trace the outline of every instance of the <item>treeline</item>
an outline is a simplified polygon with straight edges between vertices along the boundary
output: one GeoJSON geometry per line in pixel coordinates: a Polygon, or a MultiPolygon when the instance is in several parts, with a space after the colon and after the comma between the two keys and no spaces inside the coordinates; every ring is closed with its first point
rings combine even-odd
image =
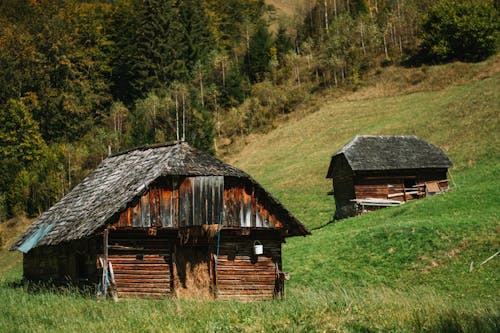
{"type": "Polygon", "coordinates": [[[0,4],[0,219],[24,212],[34,216],[50,207],[75,185],[109,153],[144,144],[184,139],[200,149],[214,153],[215,137],[229,138],[269,127],[280,113],[288,113],[312,92],[325,87],[356,88],[367,69],[404,61],[411,63],[454,60],[478,61],[495,52],[498,42],[498,18],[496,5],[491,1],[461,1],[383,0],[330,0],[306,1],[293,18],[283,19],[262,0],[221,1],[217,0],[61,0],[3,0],[0,4]]]}

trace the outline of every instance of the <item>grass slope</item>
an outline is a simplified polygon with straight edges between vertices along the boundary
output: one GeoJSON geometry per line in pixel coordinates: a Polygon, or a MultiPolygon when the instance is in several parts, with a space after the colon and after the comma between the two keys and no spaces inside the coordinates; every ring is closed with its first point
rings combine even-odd
{"type": "MultiPolygon", "coordinates": [[[[231,159],[233,163],[251,174],[278,198],[314,232],[310,237],[289,239],[284,247],[284,267],[293,276],[287,287],[287,301],[251,303],[171,300],[166,301],[130,300],[117,303],[98,302],[71,290],[34,289],[18,284],[21,274],[20,255],[0,250],[0,332],[98,331],[143,332],[234,332],[327,332],[331,331],[350,332],[495,332],[500,330],[499,256],[481,265],[484,260],[499,250],[499,233],[498,184],[500,155],[498,141],[500,100],[497,92],[500,78],[498,74],[481,80],[432,92],[421,92],[400,96],[325,103],[317,111],[299,119],[293,119],[270,133],[260,136],[231,159]],[[325,194],[331,187],[331,181],[324,179],[331,155],[356,134],[415,134],[448,150],[455,167],[452,171],[457,185],[452,192],[335,223],[328,223],[333,213],[333,199],[325,194]]],[[[13,232],[3,226],[0,230],[7,240],[13,232]]]]}
{"type": "Polygon", "coordinates": [[[422,92],[393,97],[326,103],[317,111],[301,119],[295,119],[267,134],[254,137],[253,142],[245,147],[241,152],[229,159],[232,163],[248,172],[281,200],[302,221],[310,228],[316,228],[332,219],[332,197],[327,197],[326,193],[331,189],[331,183],[325,179],[331,156],[357,134],[397,134],[416,135],[448,151],[455,166],[453,173],[478,161],[494,159],[498,161],[500,149],[498,139],[500,102],[498,92],[500,76],[496,75],[483,80],[459,86],[453,86],[436,92],[422,92]]]}

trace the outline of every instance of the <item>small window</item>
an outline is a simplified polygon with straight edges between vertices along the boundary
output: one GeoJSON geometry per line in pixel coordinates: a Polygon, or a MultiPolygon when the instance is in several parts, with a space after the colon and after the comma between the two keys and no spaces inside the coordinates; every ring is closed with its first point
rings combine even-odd
{"type": "Polygon", "coordinates": [[[136,260],[141,260],[141,262],[144,258],[143,254],[137,254],[136,256],[136,260]]]}

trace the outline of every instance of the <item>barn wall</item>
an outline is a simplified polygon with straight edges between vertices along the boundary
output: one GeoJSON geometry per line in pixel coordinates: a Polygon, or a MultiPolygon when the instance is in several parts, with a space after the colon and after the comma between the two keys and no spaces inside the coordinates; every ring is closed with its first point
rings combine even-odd
{"type": "Polygon", "coordinates": [[[351,177],[340,181],[334,180],[334,195],[336,207],[335,218],[339,219],[355,215],[355,204],[350,200],[355,199],[354,185],[351,177]]]}
{"type": "Polygon", "coordinates": [[[256,256],[253,252],[253,248],[255,237],[243,238],[229,237],[225,237],[220,247],[219,254],[219,258],[217,262],[216,283],[216,298],[226,300],[269,300],[279,296],[283,290],[277,275],[282,268],[281,255],[281,243],[283,242],[278,239],[258,239],[264,245],[264,251],[263,255],[256,256]]]}
{"type": "Polygon", "coordinates": [[[283,226],[279,219],[270,208],[270,204],[258,201],[260,197],[253,186],[248,182],[238,179],[227,178],[216,176],[198,176],[196,177],[166,177],[153,184],[148,191],[129,205],[117,218],[116,227],[136,227],[143,228],[152,227],[177,228],[217,224],[221,221],[224,226],[238,227],[279,228],[283,226]]]}
{"type": "Polygon", "coordinates": [[[111,230],[109,234],[108,245],[108,259],[112,265],[115,277],[118,297],[145,297],[154,298],[163,297],[171,295],[173,288],[173,280],[172,253],[177,237],[176,233],[166,232],[148,233],[148,230],[111,230]]]}
{"type": "Polygon", "coordinates": [[[194,299],[209,299],[214,298],[240,300],[271,300],[282,292],[282,287],[277,279],[277,273],[281,268],[281,237],[278,232],[262,230],[246,233],[240,230],[222,230],[219,251],[219,259],[216,260],[217,246],[216,234],[210,235],[195,227],[178,232],[169,230],[157,230],[156,235],[148,234],[148,230],[115,229],[109,232],[109,260],[113,266],[116,282],[118,297],[144,297],[153,298],[171,296],[194,299]],[[252,251],[256,238],[264,245],[264,254],[256,257],[252,251]],[[217,274],[215,272],[217,261],[217,274]]]}
{"type": "Polygon", "coordinates": [[[446,190],[448,186],[446,178],[446,169],[431,169],[427,170],[398,170],[385,172],[377,171],[356,173],[355,179],[355,183],[354,187],[356,199],[361,199],[372,198],[397,200],[402,202],[420,198],[425,196],[425,184],[431,182],[439,182],[441,190],[446,190]]]}
{"type": "Polygon", "coordinates": [[[355,196],[353,178],[353,172],[344,155],[338,155],[333,158],[329,170],[328,174],[333,177],[333,189],[335,204],[336,208],[334,218],[339,219],[355,215],[355,204],[350,200],[355,199],[355,196]]]}
{"type": "MultiPolygon", "coordinates": [[[[421,198],[426,196],[426,184],[432,183],[436,183],[441,191],[448,190],[447,169],[423,169],[415,170],[367,171],[355,172],[353,175],[349,173],[349,169],[343,158],[338,158],[334,163],[334,177],[333,181],[336,206],[335,218],[344,218],[356,215],[356,209],[351,199],[386,199],[395,200],[403,202],[421,198]]],[[[365,205],[365,209],[371,209],[371,208],[365,205]]]]}
{"type": "Polygon", "coordinates": [[[78,285],[82,285],[91,284],[96,282],[97,272],[95,262],[97,250],[97,238],[88,238],[54,246],[45,246],[35,247],[27,253],[23,255],[23,274],[25,279],[36,282],[51,282],[58,284],[72,283],[78,285]]]}

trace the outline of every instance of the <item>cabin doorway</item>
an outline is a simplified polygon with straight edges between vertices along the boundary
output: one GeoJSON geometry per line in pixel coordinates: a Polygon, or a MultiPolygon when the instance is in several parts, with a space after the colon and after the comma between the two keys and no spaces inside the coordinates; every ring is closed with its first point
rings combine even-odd
{"type": "Polygon", "coordinates": [[[178,298],[199,299],[212,299],[211,295],[210,260],[208,246],[200,246],[189,244],[185,246],[179,245],[175,246],[174,259],[174,286],[175,294],[178,298]]]}

